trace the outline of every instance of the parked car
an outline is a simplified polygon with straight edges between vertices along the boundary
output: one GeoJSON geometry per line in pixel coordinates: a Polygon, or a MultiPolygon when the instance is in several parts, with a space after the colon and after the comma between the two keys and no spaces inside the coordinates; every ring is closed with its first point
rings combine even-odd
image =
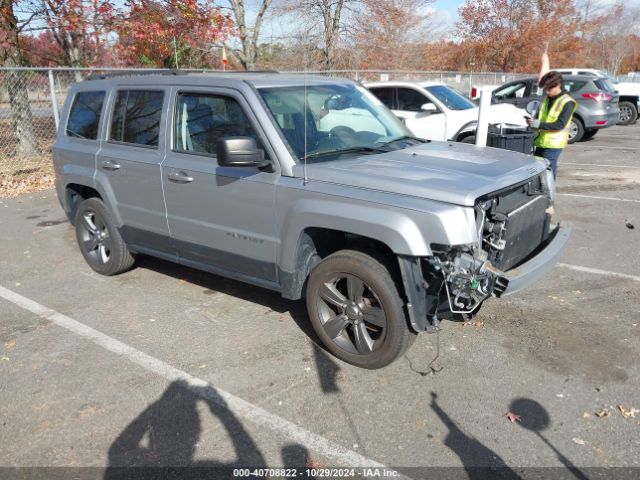
{"type": "MultiPolygon", "coordinates": [[[[569,144],[593,137],[600,129],[613,126],[619,121],[618,95],[611,84],[606,80],[583,75],[563,75],[563,88],[577,103],[577,107],[570,125],[569,144]]],[[[537,85],[537,76],[510,82],[495,89],[492,93],[492,102],[497,104],[508,103],[525,109],[533,102],[540,102],[545,94],[537,85]]]]}
{"type": "Polygon", "coordinates": [[[547,160],[503,150],[416,139],[396,117],[362,86],[349,80],[268,73],[219,73],[97,77],[70,86],[53,150],[57,196],[75,229],[80,251],[91,268],[102,275],[115,275],[133,267],[137,254],[151,255],[279,292],[285,299],[305,299],[310,321],[327,349],[343,360],[365,368],[382,368],[402,354],[420,331],[437,331],[442,318],[474,315],[486,299],[522,291],[552,267],[566,245],[570,230],[550,221],[549,207],[553,204],[554,184],[547,160]]]}
{"type": "MultiPolygon", "coordinates": [[[[377,82],[364,85],[402,120],[417,137],[433,140],[449,140],[467,143],[475,143],[478,115],[478,107],[466,97],[444,83],[436,82],[377,82]]],[[[529,115],[526,111],[509,105],[495,105],[490,108],[488,120],[490,124],[505,124],[526,127],[525,116],[529,115]]]]}
{"type": "Polygon", "coordinates": [[[563,74],[572,75],[586,75],[601,79],[608,80],[619,95],[619,100],[620,118],[618,124],[625,125],[633,124],[637,121],[640,108],[640,83],[628,82],[619,82],[611,77],[606,71],[596,69],[570,68],[561,68],[556,70],[563,74]]]}

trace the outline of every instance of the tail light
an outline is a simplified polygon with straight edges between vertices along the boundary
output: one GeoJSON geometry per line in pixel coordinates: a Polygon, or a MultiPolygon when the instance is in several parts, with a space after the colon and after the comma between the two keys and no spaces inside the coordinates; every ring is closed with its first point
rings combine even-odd
{"type": "Polygon", "coordinates": [[[601,92],[597,92],[595,93],[584,93],[580,95],[584,98],[585,98],[593,100],[597,102],[600,101],[608,102],[612,100],[613,96],[607,93],[601,92]]]}
{"type": "Polygon", "coordinates": [[[477,89],[475,86],[471,88],[471,99],[476,98],[477,94],[477,89]]]}

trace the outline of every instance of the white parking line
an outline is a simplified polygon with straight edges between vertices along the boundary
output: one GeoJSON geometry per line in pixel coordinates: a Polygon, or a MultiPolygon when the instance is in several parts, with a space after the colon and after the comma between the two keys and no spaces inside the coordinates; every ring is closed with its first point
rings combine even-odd
{"type": "Polygon", "coordinates": [[[91,341],[109,351],[114,353],[171,382],[180,380],[197,394],[221,406],[239,417],[243,417],[253,423],[279,433],[303,445],[311,451],[337,461],[339,465],[355,467],[387,468],[381,464],[334,443],[321,436],[308,431],[293,423],[214,386],[201,379],[187,373],[75,320],[42,305],[0,285],[0,297],[57,325],[91,341]]]}
{"type": "Polygon", "coordinates": [[[612,276],[626,279],[634,281],[640,282],[640,276],[637,276],[599,269],[597,269],[575,265],[559,263],[555,266],[562,268],[588,273],[599,275],[612,276]]]}
{"type": "Polygon", "coordinates": [[[599,200],[617,201],[622,202],[636,203],[640,203],[640,200],[631,199],[627,199],[612,197],[595,196],[579,194],[559,193],[558,192],[557,196],[564,196],[581,198],[585,198],[599,200]]]}
{"type": "Polygon", "coordinates": [[[605,146],[577,145],[578,147],[582,147],[586,150],[611,149],[618,150],[640,150],[640,147],[625,147],[605,146]]]}
{"type": "Polygon", "coordinates": [[[615,165],[613,164],[602,164],[582,163],[566,162],[563,162],[559,163],[560,166],[565,165],[589,166],[598,167],[604,167],[623,168],[640,169],[640,166],[615,165]]]}

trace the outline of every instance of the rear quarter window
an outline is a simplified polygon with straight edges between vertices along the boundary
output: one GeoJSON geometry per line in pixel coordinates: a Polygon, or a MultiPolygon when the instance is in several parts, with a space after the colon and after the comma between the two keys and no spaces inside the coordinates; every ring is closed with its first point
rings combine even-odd
{"type": "Polygon", "coordinates": [[[603,91],[611,93],[615,92],[615,88],[614,87],[608,80],[604,79],[597,79],[599,80],[594,80],[594,84],[595,84],[597,88],[603,91]]]}
{"type": "Polygon", "coordinates": [[[111,123],[110,139],[115,141],[140,145],[157,147],[158,143],[162,110],[164,95],[164,91],[140,90],[122,90],[118,91],[111,123]]]}
{"type": "Polygon", "coordinates": [[[67,136],[86,139],[96,140],[98,135],[98,129],[105,95],[105,91],[89,91],[76,93],[69,115],[65,132],[67,136]]]}

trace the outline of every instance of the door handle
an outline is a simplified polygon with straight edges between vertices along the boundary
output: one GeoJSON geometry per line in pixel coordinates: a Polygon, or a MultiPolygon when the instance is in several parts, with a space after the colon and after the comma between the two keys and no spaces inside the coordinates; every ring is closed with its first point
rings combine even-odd
{"type": "Polygon", "coordinates": [[[101,167],[106,170],[117,170],[121,168],[121,165],[110,160],[105,160],[101,162],[101,167]]]}
{"type": "Polygon", "coordinates": [[[193,181],[193,177],[187,175],[186,173],[182,172],[171,172],[168,176],[169,180],[174,182],[181,183],[189,183],[193,181]]]}

